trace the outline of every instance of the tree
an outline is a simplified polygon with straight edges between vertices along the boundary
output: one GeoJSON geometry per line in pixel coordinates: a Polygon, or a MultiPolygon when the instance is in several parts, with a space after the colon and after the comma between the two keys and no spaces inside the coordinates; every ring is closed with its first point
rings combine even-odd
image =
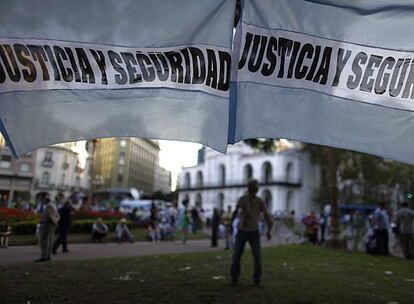
{"type": "MultiPolygon", "coordinates": [[[[330,245],[337,247],[343,245],[339,238],[340,234],[340,225],[339,204],[343,204],[359,202],[367,203],[376,205],[382,201],[389,202],[394,200],[397,204],[414,196],[414,171],[413,166],[382,158],[362,153],[316,145],[310,144],[302,144],[302,150],[310,155],[311,161],[319,165],[321,172],[321,183],[319,191],[314,195],[314,199],[317,203],[322,204],[330,203],[331,207],[331,238],[330,245]]],[[[249,145],[261,151],[268,153],[272,153],[278,150],[281,144],[280,140],[276,139],[254,139],[244,141],[249,145]]]]}

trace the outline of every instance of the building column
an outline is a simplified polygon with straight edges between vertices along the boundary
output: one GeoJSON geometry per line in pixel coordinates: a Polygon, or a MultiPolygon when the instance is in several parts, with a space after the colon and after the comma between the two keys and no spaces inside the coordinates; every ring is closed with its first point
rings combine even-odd
{"type": "Polygon", "coordinates": [[[15,177],[12,177],[10,187],[8,200],[7,205],[8,209],[9,208],[11,207],[12,199],[14,195],[15,181],[15,177]]]}

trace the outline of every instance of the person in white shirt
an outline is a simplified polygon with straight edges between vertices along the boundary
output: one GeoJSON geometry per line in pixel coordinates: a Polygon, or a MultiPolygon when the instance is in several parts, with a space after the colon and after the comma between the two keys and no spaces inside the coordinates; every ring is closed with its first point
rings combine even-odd
{"type": "Polygon", "coordinates": [[[44,206],[41,217],[40,224],[40,237],[41,257],[34,262],[40,262],[49,261],[52,253],[54,237],[55,230],[58,224],[60,217],[57,208],[55,204],[51,202],[50,198],[46,197],[43,202],[44,206]]]}

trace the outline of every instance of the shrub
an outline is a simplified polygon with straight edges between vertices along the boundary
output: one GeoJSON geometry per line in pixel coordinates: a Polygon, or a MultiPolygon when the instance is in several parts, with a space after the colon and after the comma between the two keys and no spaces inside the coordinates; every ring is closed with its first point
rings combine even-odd
{"type": "Polygon", "coordinates": [[[33,220],[29,221],[22,221],[11,224],[12,232],[13,234],[22,235],[34,235],[36,230],[36,225],[37,225],[39,221],[37,220],[33,220]]]}

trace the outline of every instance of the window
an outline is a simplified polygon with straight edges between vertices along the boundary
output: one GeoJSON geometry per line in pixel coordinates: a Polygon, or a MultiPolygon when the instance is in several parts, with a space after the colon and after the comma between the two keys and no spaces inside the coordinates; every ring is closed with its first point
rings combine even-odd
{"type": "Polygon", "coordinates": [[[223,193],[219,193],[218,198],[217,204],[217,208],[220,210],[224,210],[224,195],[223,193]]]}
{"type": "Polygon", "coordinates": [[[118,168],[118,172],[119,174],[123,174],[124,170],[124,167],[123,166],[119,166],[118,168]]]}
{"type": "Polygon", "coordinates": [[[44,172],[42,176],[41,183],[42,184],[49,184],[49,174],[48,172],[44,172]]]}
{"type": "Polygon", "coordinates": [[[198,171],[197,174],[197,185],[198,187],[202,187],[203,185],[203,175],[201,171],[198,171]]]}
{"type": "Polygon", "coordinates": [[[272,197],[271,192],[267,189],[265,189],[262,194],[263,199],[265,203],[266,207],[269,212],[272,212],[272,197]]]}
{"type": "Polygon", "coordinates": [[[75,186],[78,187],[80,187],[80,176],[76,176],[75,182],[75,186]]]}
{"type": "Polygon", "coordinates": [[[263,165],[262,170],[262,181],[266,183],[268,183],[272,181],[272,167],[270,163],[269,162],[265,162],[263,165]]]}
{"type": "Polygon", "coordinates": [[[197,193],[196,198],[195,204],[196,208],[201,209],[202,207],[202,197],[200,193],[197,193]]]}
{"type": "Polygon", "coordinates": [[[251,165],[249,164],[247,164],[244,168],[244,181],[247,182],[251,179],[253,178],[253,170],[251,165]]]}
{"type": "Polygon", "coordinates": [[[293,170],[293,163],[289,162],[286,167],[286,181],[289,182],[292,180],[293,170]]]}
{"type": "Polygon", "coordinates": [[[189,173],[187,172],[185,175],[185,186],[186,188],[190,188],[191,186],[191,178],[189,173]]]}
{"type": "Polygon", "coordinates": [[[11,159],[12,159],[10,155],[2,155],[1,158],[0,164],[0,168],[7,169],[9,169],[11,166],[11,159]]]}
{"type": "Polygon", "coordinates": [[[19,171],[24,172],[29,172],[30,170],[30,165],[27,163],[21,163],[19,169],[19,171]]]}
{"type": "Polygon", "coordinates": [[[61,183],[62,185],[65,184],[65,180],[66,176],[64,172],[61,177],[61,183]]]}
{"type": "Polygon", "coordinates": [[[121,148],[125,148],[127,144],[127,141],[125,140],[120,140],[120,146],[121,148]]]}
{"type": "Polygon", "coordinates": [[[286,207],[285,211],[289,212],[293,210],[294,210],[294,193],[292,191],[288,191],[286,195],[286,207]]]}
{"type": "Polygon", "coordinates": [[[226,179],[226,175],[225,166],[223,165],[221,165],[219,169],[220,174],[219,179],[220,177],[220,186],[224,186],[225,184],[226,179]]]}
{"type": "Polygon", "coordinates": [[[124,157],[120,157],[119,159],[119,163],[118,161],[119,165],[124,165],[125,163],[125,158],[124,157]]]}
{"type": "Polygon", "coordinates": [[[51,151],[47,151],[45,152],[44,161],[46,162],[50,162],[52,161],[53,153],[51,151]]]}

